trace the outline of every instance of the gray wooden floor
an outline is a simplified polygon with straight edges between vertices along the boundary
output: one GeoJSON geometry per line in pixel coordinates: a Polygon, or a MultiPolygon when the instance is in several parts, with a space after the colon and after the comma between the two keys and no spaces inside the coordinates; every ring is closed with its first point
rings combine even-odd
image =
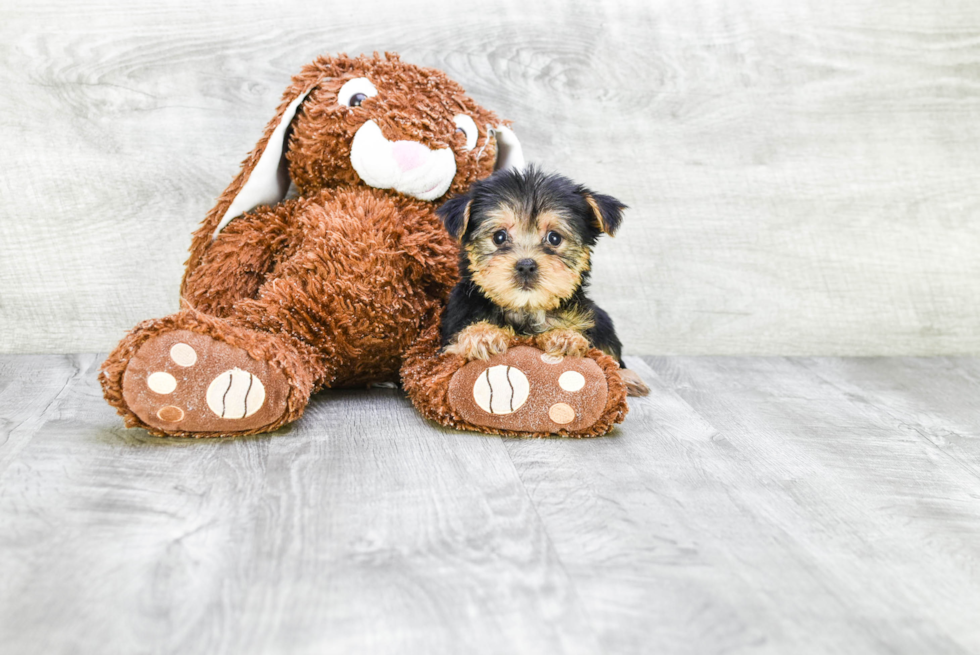
{"type": "Polygon", "coordinates": [[[517,440],[450,432],[425,423],[396,389],[320,395],[300,423],[274,436],[208,441],[162,440],[125,428],[99,395],[96,355],[0,357],[0,642],[3,653],[426,653],[977,653],[980,640],[980,360],[968,358],[890,359],[659,357],[630,360],[654,388],[648,399],[631,399],[631,414],[614,436],[593,440],[517,440]]]}

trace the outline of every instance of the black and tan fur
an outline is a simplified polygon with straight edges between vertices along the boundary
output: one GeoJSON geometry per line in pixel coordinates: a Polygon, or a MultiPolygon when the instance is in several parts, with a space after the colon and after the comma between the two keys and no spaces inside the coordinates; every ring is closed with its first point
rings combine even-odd
{"type": "Polygon", "coordinates": [[[622,346],[609,315],[586,296],[593,248],[600,234],[614,235],[621,222],[625,205],[613,197],[596,193],[565,178],[530,167],[522,171],[502,171],[474,184],[467,194],[448,201],[437,211],[450,234],[461,243],[460,281],[453,291],[442,318],[441,335],[444,350],[472,359],[486,359],[505,350],[513,335],[534,336],[536,345],[550,355],[583,356],[594,346],[622,362],[622,346]]]}

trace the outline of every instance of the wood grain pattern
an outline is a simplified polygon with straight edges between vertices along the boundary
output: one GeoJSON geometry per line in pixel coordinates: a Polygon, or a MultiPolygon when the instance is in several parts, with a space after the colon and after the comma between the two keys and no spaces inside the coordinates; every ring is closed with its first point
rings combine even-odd
{"type": "Polygon", "coordinates": [[[57,357],[45,356],[0,356],[0,476],[22,447],[28,443],[43,422],[58,414],[68,388],[89,373],[95,357],[91,355],[57,357]]]}
{"type": "Polygon", "coordinates": [[[0,416],[6,438],[0,448],[0,650],[18,653],[162,653],[234,655],[289,653],[774,653],[974,653],[980,650],[980,418],[974,408],[980,392],[980,360],[967,358],[627,358],[653,389],[648,397],[631,399],[631,413],[610,438],[519,440],[448,431],[423,422],[398,390],[325,392],[294,427],[261,437],[200,441],[151,438],[140,430],[127,431],[101,398],[94,372],[101,357],[0,356],[0,416]]]}
{"type": "MultiPolygon", "coordinates": [[[[199,441],[156,439],[139,430],[127,431],[100,398],[92,367],[65,390],[61,410],[36,421],[32,436],[0,478],[0,637],[4,651],[31,653],[497,653],[594,653],[597,647],[580,603],[500,441],[440,430],[424,423],[398,390],[334,393],[320,397],[301,424],[269,437],[199,441]]],[[[48,358],[68,373],[63,358],[48,358]]]]}
{"type": "MultiPolygon", "coordinates": [[[[724,563],[750,585],[735,592],[737,606],[793,645],[773,652],[812,648],[820,652],[975,652],[980,646],[980,634],[972,617],[980,610],[978,594],[978,474],[944,452],[942,441],[956,420],[935,412],[930,420],[908,420],[917,413],[912,405],[897,405],[871,385],[862,384],[871,370],[900,383],[894,372],[903,368],[906,380],[913,367],[898,360],[797,360],[781,358],[647,358],[660,377],[700,415],[719,428],[714,441],[728,450],[737,466],[719,472],[715,508],[723,513],[724,563]],[[817,369],[846,370],[833,382],[817,369]]],[[[950,371],[961,367],[943,360],[921,360],[915,368],[950,371]]],[[[956,387],[961,402],[977,393],[974,380],[956,387]]],[[[912,398],[929,394],[929,381],[913,382],[912,398]]]]}
{"type": "Polygon", "coordinates": [[[631,207],[619,238],[600,244],[595,265],[595,296],[617,320],[628,351],[635,353],[924,354],[980,352],[980,203],[976,173],[980,5],[968,0],[918,5],[870,0],[631,1],[618,3],[365,1],[338,8],[329,3],[283,2],[192,3],[187,0],[164,0],[143,6],[113,0],[95,5],[42,0],[0,7],[0,142],[6,167],[0,181],[0,352],[70,352],[110,348],[136,321],[172,312],[190,234],[256,140],[291,75],[319,52],[397,50],[409,61],[445,69],[480,101],[512,119],[530,158],[625,200],[631,207]]]}

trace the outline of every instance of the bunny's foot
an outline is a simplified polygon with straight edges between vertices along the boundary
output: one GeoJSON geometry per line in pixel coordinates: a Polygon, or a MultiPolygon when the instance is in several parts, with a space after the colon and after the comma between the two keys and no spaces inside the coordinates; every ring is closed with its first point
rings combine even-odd
{"type": "Polygon", "coordinates": [[[218,433],[222,434],[252,431],[277,422],[285,412],[289,386],[283,374],[269,362],[252,359],[246,351],[210,337],[185,330],[179,330],[152,337],[142,345],[130,361],[123,378],[123,395],[129,408],[145,423],[164,432],[218,433]]]}
{"type": "Polygon", "coordinates": [[[182,312],[169,317],[141,324],[123,340],[105,362],[100,377],[106,399],[125,417],[129,427],[143,427],[159,435],[202,437],[247,434],[270,431],[299,417],[308,401],[312,383],[299,355],[274,335],[240,328],[218,318],[182,312]]]}
{"type": "Polygon", "coordinates": [[[470,362],[454,375],[449,387],[449,402],[464,420],[472,424],[500,430],[529,433],[573,434],[585,431],[599,419],[606,407],[608,391],[606,376],[595,360],[585,357],[566,357],[546,354],[533,347],[517,346],[486,361],[476,360],[470,362]]]}

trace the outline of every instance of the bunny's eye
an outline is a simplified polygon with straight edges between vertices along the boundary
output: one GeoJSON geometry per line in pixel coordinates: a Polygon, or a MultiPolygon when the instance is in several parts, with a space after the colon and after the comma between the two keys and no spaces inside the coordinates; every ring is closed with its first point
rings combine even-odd
{"type": "Polygon", "coordinates": [[[467,140],[463,150],[469,151],[473,149],[476,145],[479,134],[475,122],[470,116],[463,114],[459,114],[454,117],[454,122],[456,125],[456,133],[462,132],[467,140]]]}
{"type": "Polygon", "coordinates": [[[362,103],[366,99],[377,95],[377,91],[373,84],[365,77],[348,80],[339,90],[337,96],[337,100],[339,105],[347,107],[359,107],[362,103]]]}

